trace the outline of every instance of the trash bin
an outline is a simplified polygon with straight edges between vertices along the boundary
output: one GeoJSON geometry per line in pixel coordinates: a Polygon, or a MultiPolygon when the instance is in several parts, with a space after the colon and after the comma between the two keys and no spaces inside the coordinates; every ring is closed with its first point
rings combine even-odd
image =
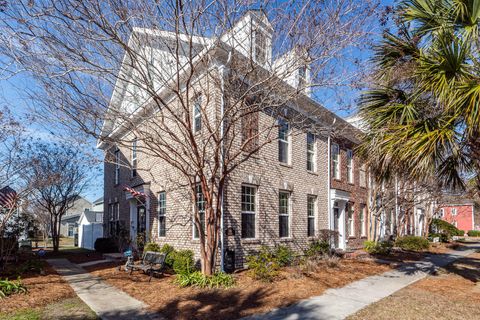
{"type": "Polygon", "coordinates": [[[228,273],[233,273],[235,270],[235,251],[230,249],[226,249],[224,259],[224,271],[228,273]]]}
{"type": "Polygon", "coordinates": [[[75,234],[74,235],[74,246],[78,247],[78,233],[77,233],[75,234]]]}

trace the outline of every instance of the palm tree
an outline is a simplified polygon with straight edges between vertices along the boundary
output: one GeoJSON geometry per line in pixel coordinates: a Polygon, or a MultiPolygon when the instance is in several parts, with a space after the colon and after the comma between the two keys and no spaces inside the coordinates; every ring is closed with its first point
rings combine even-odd
{"type": "Polygon", "coordinates": [[[412,179],[424,181],[433,177],[444,187],[464,187],[467,180],[475,179],[477,189],[480,194],[480,105],[480,43],[478,26],[480,19],[480,0],[402,0],[396,10],[399,23],[397,33],[385,33],[380,44],[374,48],[374,80],[370,90],[361,95],[360,114],[369,130],[359,150],[369,159],[373,170],[386,180],[396,174],[407,175],[412,179]]]}

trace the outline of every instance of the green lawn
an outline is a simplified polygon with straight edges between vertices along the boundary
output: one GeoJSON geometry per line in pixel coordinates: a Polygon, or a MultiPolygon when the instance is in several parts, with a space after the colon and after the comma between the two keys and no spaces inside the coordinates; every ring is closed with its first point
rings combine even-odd
{"type": "Polygon", "coordinates": [[[11,314],[0,313],[0,320],[51,320],[68,320],[72,319],[93,320],[99,319],[93,311],[77,297],[68,299],[53,303],[41,308],[30,309],[23,309],[11,314]]]}

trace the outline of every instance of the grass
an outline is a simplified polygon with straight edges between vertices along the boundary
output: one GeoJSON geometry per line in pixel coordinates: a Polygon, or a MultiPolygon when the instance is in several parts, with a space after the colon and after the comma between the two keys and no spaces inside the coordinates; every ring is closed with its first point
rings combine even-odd
{"type": "Polygon", "coordinates": [[[368,320],[392,319],[392,314],[397,320],[418,319],[473,319],[480,309],[480,299],[478,295],[478,284],[480,280],[480,254],[476,253],[460,259],[440,271],[436,275],[431,275],[361,310],[347,319],[352,320],[370,319],[368,320]]]}
{"type": "Polygon", "coordinates": [[[12,313],[0,313],[0,320],[37,320],[44,319],[67,320],[74,319],[91,320],[95,320],[99,319],[93,311],[77,297],[72,298],[61,300],[61,301],[49,304],[43,307],[21,309],[12,313]]]}

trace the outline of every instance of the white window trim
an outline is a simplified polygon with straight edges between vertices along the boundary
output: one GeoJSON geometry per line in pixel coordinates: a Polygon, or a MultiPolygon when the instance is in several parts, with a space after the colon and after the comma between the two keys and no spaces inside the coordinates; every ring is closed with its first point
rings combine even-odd
{"type": "Polygon", "coordinates": [[[307,237],[308,235],[308,218],[309,220],[311,216],[308,213],[308,209],[309,199],[313,199],[313,235],[308,237],[315,237],[317,233],[317,214],[318,208],[317,201],[318,203],[318,198],[316,195],[312,195],[311,194],[307,195],[307,237]]]}
{"type": "Polygon", "coordinates": [[[316,161],[317,157],[317,141],[316,137],[313,133],[307,133],[307,171],[312,172],[317,172],[317,165],[316,161]],[[308,135],[311,134],[313,137],[313,150],[309,150],[308,147],[308,135]],[[309,155],[312,155],[312,160],[313,168],[312,170],[308,170],[308,159],[309,155]]]}
{"type": "MultiPolygon", "coordinates": [[[[258,217],[257,213],[258,203],[258,187],[254,185],[246,184],[242,184],[240,188],[245,187],[253,188],[255,193],[254,194],[254,201],[255,211],[243,211],[242,206],[242,202],[240,210],[241,212],[241,217],[244,214],[249,214],[254,215],[255,221],[254,229],[255,235],[254,237],[244,238],[241,233],[240,236],[243,241],[244,240],[254,240],[258,238],[258,217]]],[[[242,196],[242,190],[240,190],[242,196]]]]}
{"type": "MultiPolygon", "coordinates": [[[[194,203],[193,209],[192,220],[192,239],[195,240],[199,240],[200,238],[200,231],[198,237],[195,237],[195,227],[196,229],[195,220],[195,214],[197,203],[194,203]]],[[[203,210],[204,214],[205,224],[205,228],[206,226],[206,219],[205,210],[203,210]]],[[[199,213],[201,212],[199,209],[199,213]]],[[[198,199],[198,194],[197,197],[198,199]]],[[[204,200],[205,202],[205,199],[204,200]]]]}
{"type": "Polygon", "coordinates": [[[451,211],[451,215],[453,216],[457,216],[458,214],[457,208],[452,208],[451,211]]]}
{"type": "Polygon", "coordinates": [[[202,105],[201,107],[202,101],[202,97],[203,96],[199,95],[195,97],[193,105],[193,113],[192,111],[193,117],[193,132],[196,133],[201,131],[202,129],[202,105]],[[199,119],[200,127],[198,130],[196,127],[196,120],[199,119]]]}
{"type": "Polygon", "coordinates": [[[160,233],[160,221],[159,217],[161,216],[160,211],[161,207],[160,206],[160,195],[163,193],[165,195],[164,202],[165,200],[164,212],[162,216],[165,218],[165,227],[166,225],[166,221],[167,199],[166,191],[161,191],[160,193],[159,191],[158,198],[157,214],[158,222],[158,237],[164,238],[165,236],[166,238],[166,226],[165,229],[165,235],[161,236],[160,233]]]}
{"type": "Polygon", "coordinates": [[[361,227],[360,229],[361,237],[366,237],[367,233],[366,219],[367,213],[367,206],[364,204],[361,205],[360,219],[361,227]]]}
{"type": "Polygon", "coordinates": [[[347,182],[351,184],[355,183],[354,182],[354,161],[353,152],[351,149],[347,149],[347,182]]]}
{"type": "Polygon", "coordinates": [[[138,175],[137,166],[137,139],[135,138],[132,142],[132,151],[131,162],[132,164],[131,177],[134,177],[138,175]],[[134,174],[135,172],[135,176],[134,174]]]}
{"type": "Polygon", "coordinates": [[[360,167],[359,177],[359,181],[360,187],[362,187],[366,188],[367,186],[367,169],[366,164],[362,164],[360,167]],[[363,180],[362,178],[363,175],[363,180]]]}
{"type": "Polygon", "coordinates": [[[445,212],[444,208],[441,208],[440,211],[440,217],[443,218],[444,218],[445,214],[445,212]]]}
{"type": "Polygon", "coordinates": [[[335,170],[332,170],[334,174],[333,177],[335,179],[340,180],[341,178],[341,167],[340,150],[339,145],[335,143],[332,143],[331,147],[332,149],[332,163],[333,167],[336,168],[336,173],[335,175],[335,170]],[[334,155],[336,155],[336,161],[334,155]],[[336,151],[337,152],[333,152],[335,149],[336,151]]]}
{"type": "Polygon", "coordinates": [[[355,216],[354,207],[353,205],[349,203],[348,206],[347,215],[349,227],[349,237],[355,237],[355,216]],[[350,217],[350,211],[351,213],[351,220],[350,217]]]}
{"type": "Polygon", "coordinates": [[[117,149],[114,151],[115,163],[114,181],[115,186],[116,185],[118,185],[120,181],[119,179],[120,177],[120,151],[121,150],[117,149]]]}
{"type": "Polygon", "coordinates": [[[267,35],[265,31],[257,25],[256,28],[253,32],[253,51],[252,49],[253,56],[253,60],[257,63],[261,65],[265,65],[269,59],[267,49],[268,46],[267,41],[267,35]],[[259,34],[260,33],[263,35],[264,39],[264,49],[263,47],[264,57],[263,56],[264,61],[263,62],[258,59],[257,46],[257,34],[259,34]]]}
{"type": "MultiPolygon", "coordinates": [[[[288,235],[285,237],[280,237],[280,233],[278,238],[283,239],[287,239],[292,238],[292,227],[291,229],[292,219],[291,214],[292,210],[291,201],[291,192],[287,190],[280,190],[279,192],[279,196],[280,198],[280,193],[283,193],[288,195],[287,204],[287,214],[280,214],[280,208],[278,208],[278,216],[287,216],[288,218],[288,235]]],[[[279,218],[279,222],[280,224],[280,220],[279,218]]]]}
{"type": "MultiPolygon", "coordinates": [[[[291,163],[291,129],[290,124],[286,119],[282,118],[282,119],[278,121],[279,129],[280,131],[280,127],[281,121],[285,121],[285,122],[287,126],[287,137],[286,139],[282,139],[278,138],[279,142],[281,142],[286,143],[287,153],[287,162],[283,162],[278,159],[279,162],[283,164],[290,165],[291,163]]],[[[277,147],[280,148],[279,144],[278,143],[277,147]]],[[[278,149],[278,153],[279,155],[279,151],[278,149]]]]}

